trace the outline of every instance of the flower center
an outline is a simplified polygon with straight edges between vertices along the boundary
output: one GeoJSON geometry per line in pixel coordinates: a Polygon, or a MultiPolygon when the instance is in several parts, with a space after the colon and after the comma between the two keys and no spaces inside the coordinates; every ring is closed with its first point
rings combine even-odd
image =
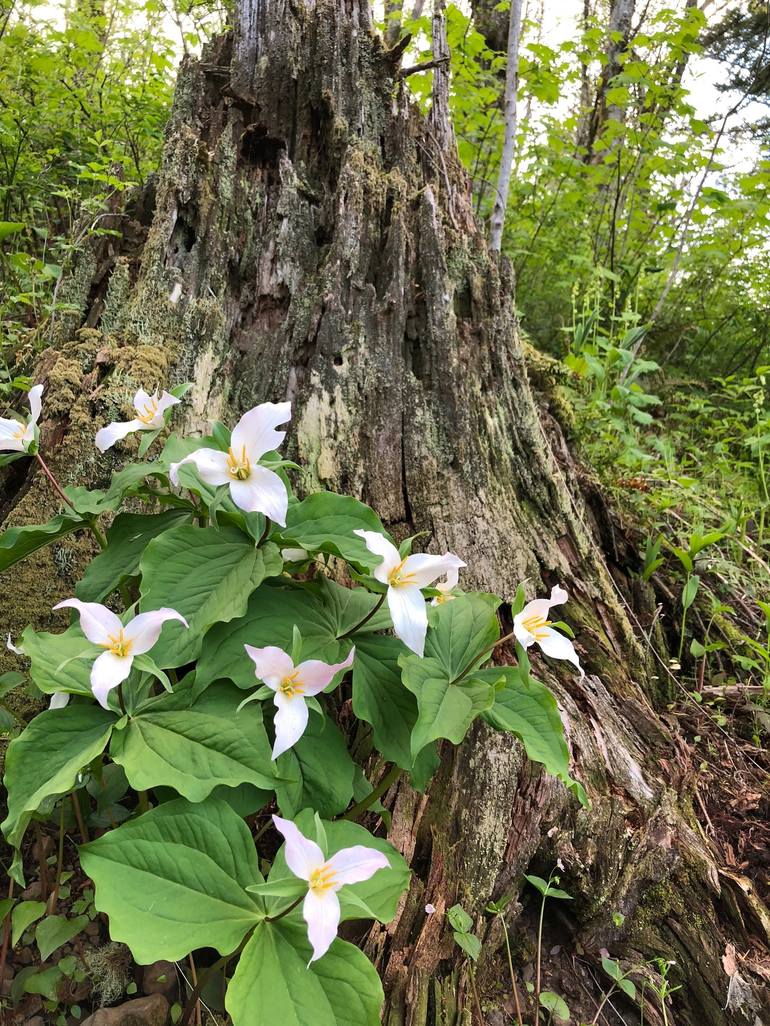
{"type": "Polygon", "coordinates": [[[318,895],[324,894],[335,887],[337,878],[334,870],[325,865],[311,872],[308,882],[309,889],[318,895]]]}
{"type": "Polygon", "coordinates": [[[19,440],[23,440],[26,432],[26,425],[19,425],[19,426],[14,435],[14,439],[19,440]]]}
{"type": "Polygon", "coordinates": [[[114,655],[123,658],[129,655],[133,644],[133,640],[125,638],[124,631],[122,628],[117,637],[108,634],[108,642],[101,645],[114,655]]]}
{"type": "Polygon", "coordinates": [[[233,479],[242,481],[246,480],[250,477],[251,471],[250,461],[246,452],[246,446],[244,445],[241,451],[240,458],[235,455],[232,448],[228,449],[227,462],[228,473],[233,479]]]}
{"type": "Polygon", "coordinates": [[[283,679],[279,687],[279,693],[283,694],[288,697],[300,696],[304,694],[304,684],[299,678],[299,673],[296,669],[293,673],[283,679]]]}
{"type": "Polygon", "coordinates": [[[153,422],[158,410],[158,402],[153,397],[143,406],[144,413],[139,412],[137,415],[137,419],[144,424],[149,426],[153,422]]]}
{"type": "Polygon", "coordinates": [[[544,616],[537,614],[532,614],[521,621],[523,627],[539,641],[548,636],[548,631],[544,629],[550,626],[551,621],[546,620],[544,616]]]}
{"type": "Polygon", "coordinates": [[[396,588],[409,585],[414,583],[414,573],[403,573],[404,566],[408,557],[406,557],[392,570],[388,578],[388,582],[390,586],[396,588]]]}

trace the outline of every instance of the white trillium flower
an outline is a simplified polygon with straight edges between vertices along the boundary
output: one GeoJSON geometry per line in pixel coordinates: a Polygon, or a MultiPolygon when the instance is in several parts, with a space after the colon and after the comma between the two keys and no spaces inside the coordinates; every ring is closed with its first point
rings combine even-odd
{"type": "Polygon", "coordinates": [[[362,538],[370,552],[381,557],[382,561],[374,571],[374,577],[382,583],[388,585],[387,600],[396,635],[417,655],[423,656],[428,621],[426,603],[421,589],[429,586],[441,576],[455,573],[467,565],[455,555],[447,552],[443,555],[415,554],[402,558],[397,548],[382,535],[376,532],[357,530],[353,532],[362,538]]]}
{"type": "Polygon", "coordinates": [[[268,452],[277,448],[285,438],[286,432],[276,430],[277,426],[289,422],[291,415],[291,403],[263,403],[246,413],[232,431],[230,447],[227,452],[202,447],[169,468],[172,484],[178,485],[178,468],[185,464],[193,464],[203,483],[216,487],[228,484],[232,501],[243,511],[261,513],[280,526],[285,526],[288,501],[286,487],[277,473],[259,464],[259,460],[268,452]]]}
{"type": "Polygon", "coordinates": [[[272,753],[273,760],[292,747],[302,736],[308,723],[309,713],[306,698],[320,693],[329,685],[336,673],[352,666],[356,649],[352,648],[345,661],[335,664],[328,664],[319,660],[306,660],[295,667],[290,655],[274,645],[261,648],[245,645],[246,652],[255,664],[256,676],[275,692],[274,701],[277,710],[274,721],[276,738],[272,753]]]}
{"type": "Polygon", "coordinates": [[[181,400],[164,390],[159,398],[157,388],[151,397],[144,389],[139,389],[134,396],[133,404],[136,411],[136,418],[125,422],[114,422],[99,430],[95,437],[95,445],[103,453],[130,433],[140,431],[153,431],[161,429],[165,423],[164,412],[171,407],[178,404],[181,400]]]}
{"type": "Polygon", "coordinates": [[[303,916],[308,928],[308,936],[313,952],[308,965],[326,953],[336,937],[341,914],[337,893],[342,886],[367,881],[376,871],[390,867],[385,853],[360,845],[344,848],[327,860],[318,844],[304,836],[292,821],[273,815],[274,824],[285,840],[285,856],[288,867],[294,875],[308,882],[308,890],[303,903],[303,916]]]}
{"type": "Polygon", "coordinates": [[[44,389],[44,385],[36,385],[28,392],[28,397],[31,414],[25,425],[14,419],[0,418],[0,451],[7,451],[28,452],[31,445],[35,440],[37,423],[40,417],[42,405],[41,397],[44,389]]]}
{"type": "Polygon", "coordinates": [[[53,609],[74,608],[79,612],[81,629],[89,641],[105,650],[93,663],[90,678],[91,688],[96,699],[103,708],[108,709],[108,693],[123,682],[130,674],[134,657],[148,652],[158,641],[163,624],[170,620],[176,620],[188,627],[186,619],[170,607],[138,614],[125,625],[113,611],[98,603],[81,601],[73,598],[58,603],[53,609]]]}
{"type": "Polygon", "coordinates": [[[569,638],[555,630],[548,619],[551,607],[568,601],[568,593],[558,585],[552,588],[550,599],[536,599],[531,601],[514,617],[513,630],[517,641],[525,648],[537,643],[546,656],[571,662],[580,672],[581,676],[585,675],[572,642],[569,638]]]}
{"type": "Polygon", "coordinates": [[[48,705],[49,710],[54,710],[63,708],[67,706],[70,700],[70,694],[65,692],[55,692],[50,696],[49,707],[48,705]]]}
{"type": "Polygon", "coordinates": [[[451,567],[447,573],[445,581],[436,583],[435,587],[441,594],[434,597],[431,603],[434,607],[453,600],[455,596],[452,591],[458,586],[459,576],[459,567],[451,567]]]}

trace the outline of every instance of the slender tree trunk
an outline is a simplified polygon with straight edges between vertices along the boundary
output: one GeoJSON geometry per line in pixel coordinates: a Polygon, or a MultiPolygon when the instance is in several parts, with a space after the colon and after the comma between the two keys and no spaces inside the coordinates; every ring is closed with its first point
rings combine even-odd
{"type": "Polygon", "coordinates": [[[623,110],[607,102],[607,92],[613,79],[623,70],[619,59],[626,49],[629,41],[636,0],[611,0],[607,33],[606,58],[597,87],[592,110],[584,125],[583,136],[578,142],[585,148],[584,160],[589,163],[593,158],[596,141],[607,121],[612,119],[623,120],[623,110]]]}
{"type": "Polygon", "coordinates": [[[517,117],[518,69],[522,13],[522,0],[511,0],[507,49],[507,65],[504,95],[504,139],[497,184],[496,196],[490,223],[490,248],[496,252],[500,252],[509,193],[516,141],[517,117]]]}
{"type": "MultiPolygon", "coordinates": [[[[472,213],[467,180],[456,155],[444,106],[447,78],[437,73],[432,117],[421,118],[371,24],[368,0],[236,0],[234,29],[181,69],[158,185],[109,221],[123,237],[102,236],[87,250],[62,291],[80,314],[58,325],[59,336],[38,367],[48,389],[43,443],[62,478],[99,481],[92,432],[117,414],[135,386],[189,379],[188,428],[206,427],[212,417],[231,421],[254,402],[291,398],[294,456],[304,468],[301,488],[339,488],[370,502],[398,537],[425,530],[427,547],[458,551],[468,562],[468,583],[512,597],[520,580],[532,595],[563,581],[573,595],[567,611],[588,676],[584,680],[540,663],[537,670],[559,697],[576,774],[592,796],[591,810],[580,809],[562,785],[526,762],[518,743],[479,724],[458,751],[444,748],[441,769],[425,796],[399,783],[386,796],[394,816],[390,836],[413,865],[413,883],[395,922],[358,938],[377,962],[386,986],[386,1026],[483,1026],[469,999],[467,966],[441,914],[457,900],[471,913],[484,946],[476,975],[485,1021],[492,1026],[510,1022],[506,956],[500,926],[483,913],[489,899],[511,894],[507,912],[520,991],[535,962],[531,928],[536,906],[522,880],[527,869],[545,875],[560,860],[562,884],[575,901],[546,907],[542,987],[563,993],[576,1020],[590,1021],[602,996],[600,954],[605,947],[630,967],[659,956],[676,962],[670,1026],[756,1026],[768,1014],[765,986],[746,959],[728,979],[721,961],[728,942],[745,953],[757,928],[758,898],[718,868],[713,850],[697,830],[687,780],[678,776],[682,747],[668,728],[666,670],[649,661],[633,620],[653,613],[650,593],[628,571],[629,553],[603,554],[606,526],[596,494],[585,495],[557,424],[538,415],[516,332],[507,264],[492,259],[472,213]]],[[[53,601],[70,592],[74,573],[90,542],[77,538],[33,558],[13,578],[19,594],[0,596],[3,623],[15,632],[22,622],[43,623],[53,601]]],[[[19,460],[5,473],[6,522],[40,519],[46,502],[41,481],[19,460]]],[[[659,1026],[664,1019],[648,988],[644,1023],[659,1026]]],[[[627,1023],[639,1023],[639,1008],[613,1000],[627,1023]]]]}

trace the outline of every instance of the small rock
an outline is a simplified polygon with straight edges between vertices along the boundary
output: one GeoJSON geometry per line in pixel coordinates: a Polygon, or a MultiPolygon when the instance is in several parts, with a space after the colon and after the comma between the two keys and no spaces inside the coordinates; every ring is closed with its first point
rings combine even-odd
{"type": "Polygon", "coordinates": [[[170,998],[177,988],[177,973],[174,963],[164,960],[159,960],[148,966],[144,967],[142,974],[142,990],[145,995],[160,994],[170,998]]]}
{"type": "Polygon", "coordinates": [[[24,1026],[45,1026],[44,1020],[41,1015],[36,1015],[26,1020],[24,1026]]]}
{"type": "Polygon", "coordinates": [[[40,880],[35,880],[22,892],[21,897],[24,900],[39,900],[42,892],[42,889],[40,880]]]}
{"type": "Polygon", "coordinates": [[[88,923],[85,928],[84,931],[86,935],[92,938],[99,938],[101,930],[100,923],[96,920],[95,920],[88,923]]]}
{"type": "Polygon", "coordinates": [[[82,1022],[82,1026],[167,1026],[170,1007],[169,1003],[163,995],[155,993],[151,995],[129,1001],[117,1007],[100,1009],[82,1022]]]}

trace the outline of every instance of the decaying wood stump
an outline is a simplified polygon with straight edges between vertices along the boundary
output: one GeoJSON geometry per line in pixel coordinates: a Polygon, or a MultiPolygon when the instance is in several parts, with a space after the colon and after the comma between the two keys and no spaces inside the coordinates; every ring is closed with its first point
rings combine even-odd
{"type": "MultiPolygon", "coordinates": [[[[592,1019],[601,990],[600,949],[607,948],[626,965],[671,958],[677,991],[669,1021],[686,1026],[753,1026],[770,1020],[763,980],[739,960],[732,984],[720,961],[728,944],[745,953],[762,927],[740,887],[719,874],[712,851],[696,827],[686,780],[677,775],[678,747],[665,716],[666,678],[642,647],[623,602],[642,610],[649,598],[601,548],[601,536],[557,426],[538,415],[517,336],[509,271],[493,262],[472,213],[468,184],[456,154],[447,115],[448,72],[436,72],[431,116],[418,113],[399,74],[398,59],[372,31],[368,0],[236,0],[234,29],[181,68],[162,166],[155,187],[114,218],[126,241],[100,240],[88,251],[66,287],[82,314],[56,325],[56,340],[39,367],[49,386],[44,439],[62,476],[99,479],[91,444],[94,429],[117,414],[136,386],[191,379],[188,428],[199,428],[218,416],[231,422],[255,401],[292,399],[294,456],[305,468],[301,488],[328,487],[356,495],[374,507],[398,537],[425,530],[431,549],[457,551],[467,562],[466,583],[512,597],[520,580],[532,595],[563,581],[572,595],[567,611],[588,676],[582,681],[549,665],[536,668],[559,697],[576,774],[592,797],[590,811],[524,759],[519,744],[480,725],[456,753],[445,746],[441,770],[425,796],[399,784],[387,797],[394,813],[391,837],[411,862],[415,880],[395,922],[361,939],[386,981],[386,1026],[432,1026],[479,1022],[468,995],[467,970],[440,913],[458,900],[473,914],[485,942],[477,978],[487,1022],[509,1022],[510,990],[500,927],[483,912],[489,899],[514,893],[508,914],[521,988],[535,956],[528,928],[537,909],[521,878],[527,868],[545,875],[559,859],[563,886],[576,900],[547,906],[543,985],[564,995],[576,1019],[592,1019]]],[[[10,627],[41,621],[68,584],[86,540],[68,543],[31,561],[23,609],[2,600],[10,627]]],[[[41,484],[14,468],[5,481],[7,524],[40,519],[41,484]]],[[[639,1012],[628,1001],[617,1003],[627,1023],[639,1023],[639,1012]]],[[[659,1007],[650,999],[643,1022],[662,1023],[659,1007]]]]}

